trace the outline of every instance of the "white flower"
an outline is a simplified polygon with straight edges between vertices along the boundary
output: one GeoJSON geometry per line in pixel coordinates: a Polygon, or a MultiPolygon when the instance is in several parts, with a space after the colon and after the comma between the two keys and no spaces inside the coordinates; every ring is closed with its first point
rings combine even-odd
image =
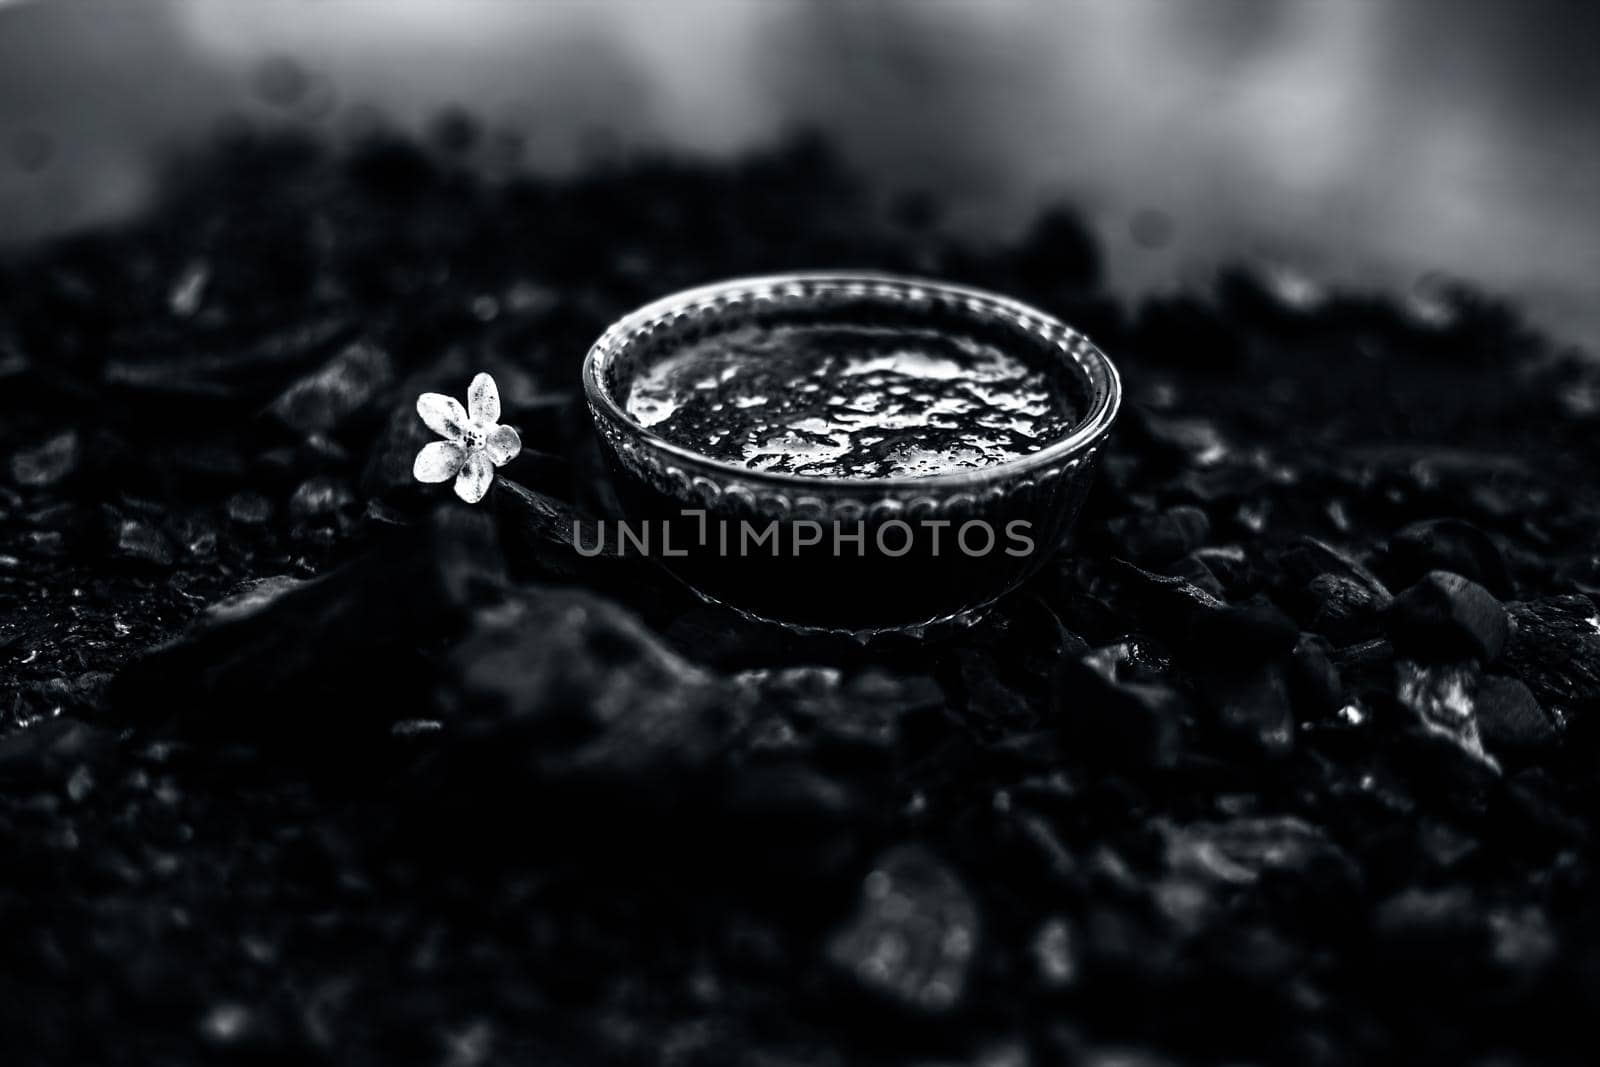
{"type": "Polygon", "coordinates": [[[479,373],[469,385],[467,409],[451,397],[437,393],[425,393],[418,397],[417,410],[424,423],[447,440],[429,443],[417,455],[413,470],[414,478],[425,483],[439,483],[455,477],[455,493],[467,503],[476,503],[485,495],[494,478],[494,468],[504,465],[521,452],[521,440],[513,427],[498,424],[501,408],[496,384],[488,373],[479,373]]]}

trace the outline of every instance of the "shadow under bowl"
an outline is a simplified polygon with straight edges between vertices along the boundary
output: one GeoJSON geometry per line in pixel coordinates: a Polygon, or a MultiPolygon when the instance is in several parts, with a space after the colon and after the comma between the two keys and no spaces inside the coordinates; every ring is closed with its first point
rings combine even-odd
{"type": "Polygon", "coordinates": [[[583,372],[587,398],[625,515],[611,535],[623,550],[648,553],[705,599],[792,629],[863,637],[969,620],[1032,574],[1064,544],[1092,478],[1095,459],[1120,406],[1121,386],[1115,366],[1087,338],[1058,320],[1009,298],[943,283],[878,274],[808,273],[739,279],[674,294],[638,309],[612,325],[589,349],[583,372]],[[912,477],[826,477],[756,469],[672,441],[629,412],[628,395],[641,375],[674,353],[727,332],[832,324],[926,331],[981,340],[1045,372],[1063,393],[1072,416],[1059,434],[1033,444],[1035,451],[988,465],[912,477]]]}

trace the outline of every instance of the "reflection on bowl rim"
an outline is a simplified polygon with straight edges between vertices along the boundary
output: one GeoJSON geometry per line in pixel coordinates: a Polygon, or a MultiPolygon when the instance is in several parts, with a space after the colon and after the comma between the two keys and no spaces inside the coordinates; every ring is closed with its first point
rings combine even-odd
{"type": "Polygon", "coordinates": [[[746,482],[759,483],[776,490],[812,490],[832,494],[845,487],[881,492],[938,494],[951,489],[972,489],[1003,482],[1093,450],[1110,428],[1121,406],[1121,379],[1112,361],[1083,334],[1052,316],[1011,298],[979,289],[910,276],[860,271],[815,271],[738,278],[679,291],[646,304],[613,323],[589,349],[583,365],[583,382],[589,403],[649,447],[701,467],[709,467],[746,482]],[[661,326],[687,316],[711,314],[740,303],[763,300],[779,302],[829,290],[843,295],[906,301],[933,300],[959,306],[969,315],[1008,317],[1016,326],[1053,344],[1068,361],[1092,394],[1089,409],[1065,434],[1034,453],[981,468],[914,477],[844,478],[757,470],[707,455],[658,435],[626,411],[606,383],[606,370],[616,354],[661,326]],[[1084,360],[1092,362],[1104,377],[1104,388],[1098,388],[1084,360]]]}

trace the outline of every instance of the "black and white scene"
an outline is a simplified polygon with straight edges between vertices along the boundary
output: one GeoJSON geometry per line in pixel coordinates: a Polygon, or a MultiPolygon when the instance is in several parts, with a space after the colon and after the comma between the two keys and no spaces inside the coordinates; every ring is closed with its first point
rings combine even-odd
{"type": "Polygon", "coordinates": [[[0,0],[0,1063],[8,1067],[495,1067],[1514,1067],[1594,1063],[1600,989],[1600,7],[1577,0],[259,0],[0,0]]]}

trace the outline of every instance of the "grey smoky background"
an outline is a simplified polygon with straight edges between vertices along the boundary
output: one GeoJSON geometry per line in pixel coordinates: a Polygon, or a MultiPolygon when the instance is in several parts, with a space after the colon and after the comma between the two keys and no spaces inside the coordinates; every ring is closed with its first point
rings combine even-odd
{"type": "Polygon", "coordinates": [[[877,189],[927,191],[946,206],[949,226],[1000,241],[1017,234],[1044,204],[1065,199],[1083,211],[1103,245],[1109,284],[1128,298],[1205,280],[1219,263],[1250,258],[1308,278],[1402,291],[1438,273],[1514,297],[1536,323],[1590,346],[1600,335],[1600,230],[1591,217],[1600,197],[1599,7],[1576,0],[1420,0],[1404,3],[1293,0],[805,3],[730,2],[212,3],[156,0],[144,3],[0,3],[0,244],[11,247],[138,212],[174,161],[222,124],[308,124],[340,137],[378,122],[424,131],[449,107],[489,124],[483,166],[565,172],[643,148],[728,158],[807,126],[822,131],[877,189]]]}

